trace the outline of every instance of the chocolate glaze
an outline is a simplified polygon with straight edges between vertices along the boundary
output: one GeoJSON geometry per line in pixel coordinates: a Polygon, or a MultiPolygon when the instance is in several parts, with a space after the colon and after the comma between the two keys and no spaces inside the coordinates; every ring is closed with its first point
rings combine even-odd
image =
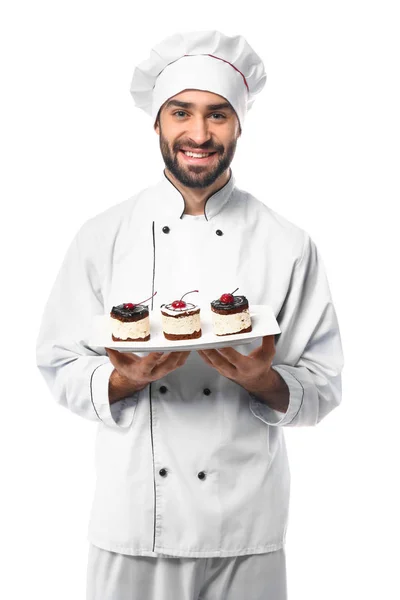
{"type": "MultiPolygon", "coordinates": [[[[248,308],[248,299],[244,296],[239,295],[237,296],[233,296],[234,302],[227,304],[222,302],[218,299],[211,302],[211,307],[217,311],[223,311],[230,312],[236,309],[245,310],[243,309],[248,308]]],[[[239,312],[238,310],[234,312],[239,312]]]]}
{"type": "Polygon", "coordinates": [[[149,315],[149,310],[147,305],[138,304],[133,308],[124,308],[124,304],[119,304],[121,305],[113,306],[109,316],[111,316],[118,319],[122,321],[136,321],[140,320],[144,318],[149,315]]]}

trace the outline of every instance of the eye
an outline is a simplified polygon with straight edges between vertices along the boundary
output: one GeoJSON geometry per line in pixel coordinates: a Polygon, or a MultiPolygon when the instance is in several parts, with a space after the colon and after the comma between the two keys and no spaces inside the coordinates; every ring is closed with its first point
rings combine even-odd
{"type": "Polygon", "coordinates": [[[176,114],[177,116],[179,112],[180,113],[184,115],[188,113],[184,112],[186,111],[180,110],[173,113],[174,117],[176,114]]]}
{"type": "MultiPolygon", "coordinates": [[[[226,118],[226,117],[224,114],[220,113],[213,113],[209,116],[216,117],[218,118],[214,119],[212,120],[222,120],[226,118]]],[[[188,114],[186,112],[182,110],[178,110],[173,113],[172,112],[173,116],[178,116],[176,117],[180,118],[184,116],[188,114]]]]}

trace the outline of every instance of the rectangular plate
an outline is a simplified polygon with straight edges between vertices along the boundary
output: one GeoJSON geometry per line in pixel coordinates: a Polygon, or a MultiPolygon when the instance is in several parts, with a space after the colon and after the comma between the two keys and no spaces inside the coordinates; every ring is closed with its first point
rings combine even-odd
{"type": "Polygon", "coordinates": [[[270,305],[254,305],[249,309],[252,321],[252,332],[223,336],[214,335],[212,328],[212,314],[211,309],[200,308],[202,335],[199,339],[171,341],[165,338],[162,329],[161,310],[149,311],[150,323],[150,340],[146,342],[117,342],[112,340],[111,331],[111,319],[109,315],[94,316],[93,330],[89,342],[90,346],[103,347],[108,347],[124,352],[149,352],[160,351],[164,352],[208,349],[228,347],[251,342],[255,339],[267,335],[280,334],[280,329],[270,305]]]}

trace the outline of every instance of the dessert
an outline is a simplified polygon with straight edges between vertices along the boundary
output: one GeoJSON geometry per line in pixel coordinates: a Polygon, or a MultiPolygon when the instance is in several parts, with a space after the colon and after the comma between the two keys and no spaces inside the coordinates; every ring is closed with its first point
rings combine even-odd
{"type": "Polygon", "coordinates": [[[142,304],[152,298],[157,292],[151,297],[137,304],[131,303],[125,303],[117,306],[113,306],[110,315],[111,319],[112,339],[115,341],[148,341],[150,338],[150,331],[149,310],[147,305],[142,304]]]}
{"type": "Polygon", "coordinates": [[[240,295],[234,296],[234,292],[240,288],[236,288],[231,294],[222,294],[220,298],[211,302],[211,307],[213,327],[214,334],[220,336],[251,332],[252,328],[251,317],[249,311],[249,305],[246,297],[240,295]]]}
{"type": "Polygon", "coordinates": [[[200,315],[200,307],[194,304],[185,302],[182,298],[190,293],[197,292],[199,290],[192,290],[194,291],[185,293],[180,300],[176,300],[169,304],[163,304],[160,306],[163,332],[166,339],[171,340],[183,340],[200,338],[202,334],[201,330],[200,315]]]}

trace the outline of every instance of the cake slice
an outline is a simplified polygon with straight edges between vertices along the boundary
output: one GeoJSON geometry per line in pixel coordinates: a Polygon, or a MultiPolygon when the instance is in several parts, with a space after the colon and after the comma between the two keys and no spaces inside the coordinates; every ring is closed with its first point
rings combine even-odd
{"type": "Polygon", "coordinates": [[[189,293],[198,292],[198,289],[192,292],[188,292],[179,300],[174,301],[169,304],[161,304],[161,313],[163,333],[166,339],[171,340],[184,340],[200,338],[202,334],[200,318],[200,307],[194,304],[183,301],[183,297],[189,293]]]}
{"type": "Polygon", "coordinates": [[[149,310],[147,305],[142,304],[152,298],[156,293],[152,297],[138,304],[130,303],[121,304],[117,306],[113,306],[110,313],[112,336],[113,341],[136,341],[141,342],[150,340],[150,329],[149,310]]]}
{"type": "Polygon", "coordinates": [[[249,311],[249,306],[247,298],[241,295],[233,296],[234,292],[230,294],[222,294],[220,298],[211,302],[211,306],[213,329],[214,334],[220,336],[230,335],[251,332],[252,328],[251,317],[249,311]]]}

